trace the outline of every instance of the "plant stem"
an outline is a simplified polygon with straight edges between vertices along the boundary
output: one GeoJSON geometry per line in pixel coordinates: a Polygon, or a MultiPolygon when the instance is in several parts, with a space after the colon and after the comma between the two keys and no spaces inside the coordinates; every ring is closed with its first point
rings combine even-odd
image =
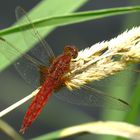
{"type": "Polygon", "coordinates": [[[21,105],[33,97],[38,93],[39,89],[40,88],[37,89],[34,91],[29,95],[25,97],[19,101],[15,103],[7,108],[0,112],[0,118],[7,114],[8,113],[21,105]]]}

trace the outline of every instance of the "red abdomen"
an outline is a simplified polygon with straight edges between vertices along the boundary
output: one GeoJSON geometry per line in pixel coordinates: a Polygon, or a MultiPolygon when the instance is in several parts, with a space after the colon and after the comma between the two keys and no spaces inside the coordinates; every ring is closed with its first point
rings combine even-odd
{"type": "Polygon", "coordinates": [[[31,125],[33,121],[37,118],[44,106],[46,104],[49,97],[53,91],[54,87],[53,79],[48,78],[45,82],[40,89],[40,90],[37,94],[33,99],[24,117],[24,118],[20,131],[22,133],[24,133],[27,128],[31,125]]]}

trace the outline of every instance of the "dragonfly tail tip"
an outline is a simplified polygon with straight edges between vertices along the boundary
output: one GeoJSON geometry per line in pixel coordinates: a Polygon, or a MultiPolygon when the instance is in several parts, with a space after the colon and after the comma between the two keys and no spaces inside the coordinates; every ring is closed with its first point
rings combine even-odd
{"type": "Polygon", "coordinates": [[[23,134],[24,134],[26,129],[25,127],[20,127],[22,128],[18,131],[23,134]]]}

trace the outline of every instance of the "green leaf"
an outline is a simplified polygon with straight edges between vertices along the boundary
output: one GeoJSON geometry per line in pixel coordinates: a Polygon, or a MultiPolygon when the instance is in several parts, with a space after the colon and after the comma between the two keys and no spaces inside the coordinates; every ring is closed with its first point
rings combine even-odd
{"type": "Polygon", "coordinates": [[[139,94],[140,90],[140,85],[139,87],[140,83],[140,79],[137,83],[137,85],[134,90],[132,94],[132,97],[131,102],[132,108],[131,112],[128,113],[125,119],[125,121],[132,123],[136,123],[137,118],[139,113],[140,103],[140,92],[139,94]]]}
{"type": "MultiPolygon", "coordinates": [[[[52,16],[48,18],[47,16],[44,18],[42,18],[42,17],[38,19],[33,21],[33,22],[37,29],[38,28],[44,27],[49,26],[47,27],[54,26],[61,26],[70,24],[77,23],[90,20],[102,18],[110,16],[125,14],[135,12],[140,11],[140,6],[136,6],[132,7],[126,7],[114,8],[99,10],[84,12],[80,12],[69,14],[62,15],[58,16],[52,16]]],[[[9,33],[19,32],[19,26],[14,26],[0,31],[0,35],[11,34],[9,33]]],[[[21,26],[25,28],[28,29],[32,26],[28,25],[30,24],[26,24],[21,26]]]]}
{"type": "MultiPolygon", "coordinates": [[[[134,73],[131,71],[126,71],[122,72],[122,74],[118,75],[116,79],[112,80],[112,82],[110,83],[108,83],[110,88],[108,90],[107,88],[107,93],[110,93],[112,96],[120,98],[126,101],[131,105],[131,103],[129,101],[129,96],[128,94],[130,90],[130,85],[132,78],[132,77],[134,73]],[[120,80],[122,84],[123,82],[123,86],[117,86],[120,84],[120,80]],[[128,78],[127,76],[128,74],[128,78]]],[[[124,118],[127,113],[129,113],[129,111],[125,111],[113,110],[105,110],[103,111],[102,120],[108,120],[119,121],[123,121],[124,118]]],[[[106,139],[107,140],[116,140],[116,137],[112,136],[100,136],[100,139],[102,140],[106,139]]],[[[130,110],[131,112],[131,109],[130,110]]]]}
{"type": "MultiPolygon", "coordinates": [[[[132,110],[126,114],[126,116],[124,120],[127,122],[135,124],[139,124],[136,122],[139,120],[139,116],[138,113],[139,115],[140,101],[140,85],[139,87],[140,83],[140,79],[137,83],[137,85],[133,91],[132,94],[133,94],[132,97],[131,102],[132,110]]],[[[116,140],[125,140],[125,138],[119,138],[116,140]]]]}

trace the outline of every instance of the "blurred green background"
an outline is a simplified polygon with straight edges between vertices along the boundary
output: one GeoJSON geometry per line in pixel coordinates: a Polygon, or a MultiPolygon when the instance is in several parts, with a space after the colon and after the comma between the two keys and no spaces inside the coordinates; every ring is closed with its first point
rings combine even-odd
{"type": "MultiPolygon", "coordinates": [[[[109,83],[104,83],[104,85],[99,87],[101,90],[105,90],[107,93],[126,100],[132,104],[133,109],[128,112],[124,112],[116,110],[111,110],[94,107],[90,107],[78,106],[66,103],[52,96],[39,117],[32,125],[23,136],[26,139],[32,138],[46,133],[66,127],[74,125],[92,121],[105,120],[126,121],[131,122],[140,126],[140,122],[138,118],[139,114],[138,110],[139,110],[140,96],[138,92],[140,91],[139,87],[137,85],[138,78],[138,74],[127,72],[124,79],[123,75],[117,77],[113,82],[109,83]],[[123,87],[117,84],[120,80],[124,82],[123,87]],[[133,87],[133,83],[135,83],[133,87]]],[[[63,50],[63,47],[67,44],[72,44],[76,45],[79,50],[83,49],[103,40],[108,40],[116,36],[127,29],[130,29],[135,26],[139,26],[140,20],[139,16],[140,12],[131,14],[110,17],[76,24],[59,27],[49,34],[46,39],[52,48],[56,55],[60,54],[63,50]]],[[[13,65],[11,65],[0,73],[0,111],[24,97],[33,91],[33,90],[20,76],[15,69],[13,65]]],[[[14,12],[16,7],[20,5],[28,11],[38,4],[39,4],[40,0],[28,1],[26,0],[22,1],[14,0],[10,1],[6,0],[1,0],[0,5],[0,29],[8,27],[16,21],[14,12]]],[[[94,0],[87,0],[76,11],[84,11],[93,10],[116,7],[129,6],[140,5],[140,0],[132,0],[119,1],[109,0],[104,1],[94,0]]],[[[26,110],[30,102],[29,101],[11,112],[3,117],[2,119],[12,126],[15,130],[19,131],[21,123],[26,110]]],[[[93,139],[100,140],[113,140],[120,139],[113,136],[103,136],[87,134],[70,137],[65,139],[76,140],[86,140],[84,139],[93,140],[93,139]]],[[[11,140],[8,136],[2,132],[0,132],[0,140],[11,140]]],[[[66,5],[62,5],[59,10],[65,6],[66,5]]],[[[55,3],[57,0],[51,0],[55,3]]],[[[57,11],[57,7],[55,10],[57,11]]]]}

